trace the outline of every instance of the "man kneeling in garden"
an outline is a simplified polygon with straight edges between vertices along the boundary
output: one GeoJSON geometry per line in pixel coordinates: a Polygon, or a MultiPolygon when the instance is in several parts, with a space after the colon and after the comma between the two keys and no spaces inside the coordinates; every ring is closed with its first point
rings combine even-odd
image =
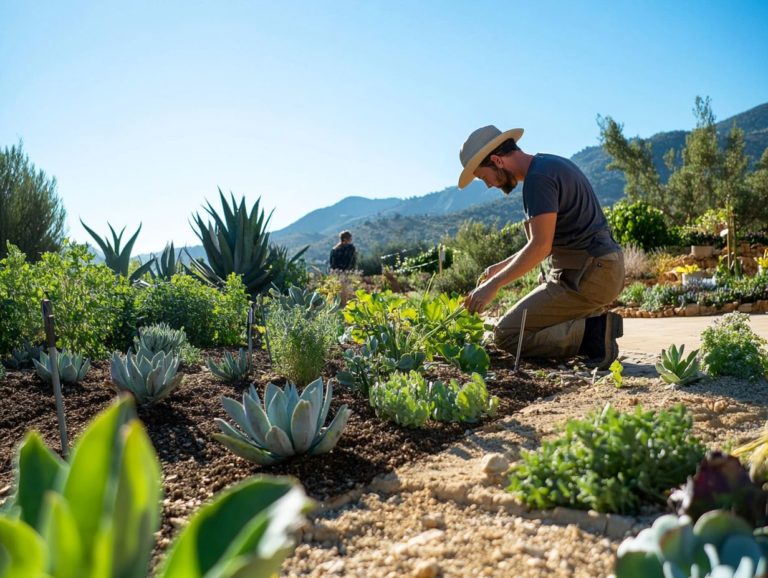
{"type": "Polygon", "coordinates": [[[524,275],[550,256],[552,268],[541,284],[517,302],[498,322],[493,333],[497,347],[512,351],[516,350],[523,311],[527,310],[521,353],[526,357],[558,357],[585,356],[589,365],[605,370],[618,356],[617,338],[622,335],[622,317],[610,312],[603,312],[622,290],[624,277],[623,254],[611,235],[606,219],[588,179],[571,160],[548,154],[528,155],[518,148],[517,143],[524,129],[513,129],[503,133],[493,125],[474,130],[460,150],[460,159],[464,168],[459,180],[459,188],[464,188],[476,177],[508,194],[515,188],[519,181],[524,181],[522,195],[526,217],[525,228],[528,242],[519,252],[487,268],[465,302],[470,311],[479,312],[494,299],[499,289],[524,275]]]}

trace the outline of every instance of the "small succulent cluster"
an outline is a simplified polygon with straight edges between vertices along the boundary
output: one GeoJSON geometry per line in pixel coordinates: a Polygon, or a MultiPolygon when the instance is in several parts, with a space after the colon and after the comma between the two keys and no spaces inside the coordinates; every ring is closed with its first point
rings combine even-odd
{"type": "Polygon", "coordinates": [[[215,438],[238,456],[261,465],[273,464],[299,454],[318,454],[328,452],[335,446],[342,434],[351,412],[345,404],[338,409],[334,418],[328,427],[323,427],[329,412],[333,393],[331,383],[325,389],[321,378],[311,383],[299,394],[295,384],[289,383],[282,389],[270,382],[266,387],[263,404],[253,384],[244,394],[242,404],[226,396],[222,400],[225,409],[237,427],[221,419],[215,419],[222,433],[214,434],[215,438]]]}
{"type": "Polygon", "coordinates": [[[233,356],[230,352],[226,352],[220,363],[216,363],[211,359],[207,359],[207,365],[209,369],[215,376],[228,383],[236,383],[241,382],[247,379],[249,373],[250,365],[247,351],[241,348],[238,353],[237,357],[233,356]]]}
{"type": "Polygon", "coordinates": [[[701,377],[698,355],[699,350],[695,350],[684,356],[685,345],[677,346],[673,344],[666,350],[662,349],[660,362],[656,364],[656,369],[664,382],[668,384],[683,385],[690,383],[697,380],[701,377]]]}
{"type": "Polygon", "coordinates": [[[137,351],[142,348],[154,354],[161,351],[170,354],[178,355],[187,341],[186,334],[183,329],[176,330],[171,328],[167,323],[160,323],[143,327],[139,329],[139,335],[134,339],[135,347],[137,351]]]}
{"type": "Polygon", "coordinates": [[[665,515],[657,519],[651,527],[640,532],[637,537],[625,540],[619,547],[615,569],[615,578],[665,578],[688,577],[749,578],[765,576],[768,571],[768,539],[762,535],[755,535],[749,524],[740,517],[726,510],[713,510],[704,514],[695,522],[688,516],[665,515]]]}
{"type": "Polygon", "coordinates": [[[40,355],[45,349],[41,346],[34,346],[27,342],[25,342],[21,348],[12,349],[10,357],[3,360],[3,363],[7,368],[15,370],[33,366],[33,362],[40,359],[40,355]]]}
{"type": "Polygon", "coordinates": [[[117,352],[113,353],[110,370],[112,380],[118,390],[130,392],[135,397],[138,404],[143,405],[153,404],[167,397],[181,382],[183,375],[178,373],[180,358],[176,355],[162,351],[155,353],[140,345],[134,355],[130,348],[124,358],[117,352]]]}
{"type": "MultiPolygon", "coordinates": [[[[57,361],[58,373],[61,383],[73,385],[82,380],[90,368],[90,359],[85,358],[81,355],[69,352],[64,349],[57,353],[57,361]]],[[[38,360],[32,359],[38,376],[46,382],[51,384],[53,379],[52,377],[53,369],[51,360],[48,354],[41,352],[38,360]]]]}
{"type": "Polygon", "coordinates": [[[339,311],[340,303],[338,296],[329,304],[324,296],[316,291],[310,291],[304,288],[292,286],[288,290],[286,295],[273,288],[269,291],[270,297],[273,303],[281,309],[301,308],[305,313],[310,314],[317,313],[324,310],[331,312],[339,311]]]}

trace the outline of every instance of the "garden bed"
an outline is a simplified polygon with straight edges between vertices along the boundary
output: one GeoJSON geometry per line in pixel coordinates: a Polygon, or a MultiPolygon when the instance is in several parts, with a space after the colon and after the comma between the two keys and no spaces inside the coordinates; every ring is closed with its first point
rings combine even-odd
{"type": "MultiPolygon", "coordinates": [[[[344,434],[335,449],[329,454],[301,457],[282,465],[261,467],[236,457],[211,437],[217,430],[214,417],[227,418],[220,401],[222,395],[239,399],[246,386],[225,384],[217,380],[205,369],[194,367],[187,371],[182,386],[167,399],[152,408],[139,408],[139,416],[146,426],[162,465],[165,490],[160,547],[167,545],[170,537],[187,516],[215,492],[253,474],[264,473],[296,476],[301,481],[309,495],[320,501],[325,501],[352,488],[364,486],[376,476],[440,451],[462,436],[472,425],[431,422],[425,429],[409,430],[378,419],[366,400],[339,387],[335,389],[331,414],[346,403],[353,412],[344,434]]],[[[0,441],[0,501],[5,500],[11,493],[14,450],[28,429],[40,431],[49,447],[60,448],[53,389],[41,381],[33,370],[11,371],[0,385],[0,441]]],[[[496,420],[510,415],[537,399],[552,394],[559,386],[512,371],[512,361],[508,355],[495,351],[492,356],[492,372],[487,379],[489,394],[499,396],[500,402],[496,420]]],[[[81,385],[63,387],[68,430],[73,440],[90,420],[113,400],[114,393],[110,386],[109,362],[96,362],[81,385]]],[[[269,381],[282,382],[271,372],[267,355],[259,350],[256,354],[254,382],[262,387],[269,381]]],[[[459,372],[451,366],[433,364],[427,375],[432,378],[459,377],[459,372]]],[[[325,378],[333,376],[338,368],[330,360],[325,378]]]]}

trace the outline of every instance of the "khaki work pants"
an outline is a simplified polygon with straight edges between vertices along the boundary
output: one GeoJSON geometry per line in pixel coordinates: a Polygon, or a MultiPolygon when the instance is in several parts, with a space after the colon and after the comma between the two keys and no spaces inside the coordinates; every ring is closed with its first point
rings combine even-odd
{"type": "Polygon", "coordinates": [[[591,257],[585,251],[569,250],[555,250],[552,255],[552,268],[546,281],[517,302],[498,322],[494,330],[494,340],[497,347],[512,352],[516,351],[523,310],[527,310],[521,353],[522,357],[570,357],[577,354],[583,338],[586,318],[599,314],[622,292],[624,277],[624,264],[623,253],[617,252],[598,257],[591,257]]]}

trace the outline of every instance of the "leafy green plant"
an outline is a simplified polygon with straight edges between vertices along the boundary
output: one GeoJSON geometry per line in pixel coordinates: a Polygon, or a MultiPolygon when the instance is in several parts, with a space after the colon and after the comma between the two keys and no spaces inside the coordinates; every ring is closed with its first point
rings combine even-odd
{"type": "Polygon", "coordinates": [[[306,385],[319,377],[340,331],[337,315],[327,309],[309,313],[303,306],[296,306],[283,309],[277,302],[267,308],[266,323],[266,333],[275,370],[301,387],[306,385]]]}
{"type": "Polygon", "coordinates": [[[485,375],[490,365],[490,358],[487,352],[479,345],[472,343],[468,343],[461,347],[448,343],[436,345],[438,352],[449,362],[457,367],[462,371],[466,373],[477,373],[485,375]]]}
{"type": "Polygon", "coordinates": [[[484,381],[479,374],[473,374],[471,380],[463,385],[453,378],[447,385],[439,380],[429,383],[417,372],[411,371],[407,373],[394,373],[388,380],[376,383],[370,390],[370,402],[379,417],[389,420],[406,427],[422,427],[429,418],[439,421],[478,422],[482,417],[495,415],[498,405],[498,398],[489,395],[484,381]]]}
{"type": "Polygon", "coordinates": [[[700,365],[697,357],[699,350],[692,351],[689,355],[684,357],[685,344],[681,345],[680,348],[673,344],[666,350],[662,349],[661,356],[661,360],[655,367],[664,382],[670,384],[684,385],[693,382],[700,378],[700,365]]]}
{"type": "Polygon", "coordinates": [[[249,301],[243,285],[239,278],[235,275],[230,276],[221,291],[203,284],[190,275],[176,274],[169,283],[161,282],[146,288],[139,293],[137,301],[137,315],[146,324],[166,323],[173,329],[184,329],[189,342],[196,347],[225,346],[241,345],[244,339],[249,301]]]}
{"type": "Polygon", "coordinates": [[[379,340],[374,337],[368,337],[363,345],[358,349],[348,349],[344,351],[343,357],[345,364],[345,369],[336,373],[339,383],[353,390],[358,391],[364,396],[368,398],[371,387],[377,382],[383,380],[396,371],[405,372],[412,371],[421,371],[426,357],[423,352],[405,353],[397,359],[387,357],[379,348],[379,340]]]}
{"type": "Polygon", "coordinates": [[[0,365],[0,381],[4,380],[6,377],[7,373],[5,368],[6,367],[1,364],[0,365]]]}
{"type": "Polygon", "coordinates": [[[614,237],[620,245],[633,245],[638,246],[647,251],[668,244],[669,240],[668,228],[665,222],[663,213],[658,209],[643,201],[639,201],[632,203],[625,201],[619,201],[610,209],[605,212],[614,237]]]}
{"type": "Polygon", "coordinates": [[[140,405],[151,405],[167,397],[181,383],[183,375],[177,373],[180,362],[179,357],[162,351],[155,353],[139,347],[135,355],[129,349],[124,359],[117,351],[113,353],[110,370],[111,378],[117,389],[131,393],[140,405]]]}
{"type": "Polygon", "coordinates": [[[765,350],[766,340],[754,333],[749,325],[749,315],[737,312],[727,314],[715,321],[713,326],[706,328],[702,333],[701,358],[708,374],[715,376],[727,375],[754,381],[765,377],[768,372],[768,354],[765,350]]]}
{"type": "Polygon", "coordinates": [[[369,393],[371,405],[379,417],[396,423],[401,426],[413,428],[422,427],[430,417],[431,408],[427,390],[427,383],[418,372],[412,371],[408,373],[394,373],[385,381],[374,384],[369,393]]]}
{"type": "MultiPolygon", "coordinates": [[[[0,575],[10,577],[47,576],[61,578],[86,576],[140,578],[147,576],[154,543],[154,532],[159,528],[162,493],[160,465],[151,442],[135,413],[131,398],[124,397],[90,422],[74,449],[70,462],[66,463],[44,445],[42,438],[36,432],[28,433],[18,450],[16,488],[9,513],[0,514],[0,575]]],[[[195,513],[171,546],[170,551],[155,574],[156,578],[190,578],[247,576],[257,578],[273,577],[292,547],[294,530],[298,527],[310,503],[300,486],[288,479],[256,477],[229,488],[195,513]]]]}
{"type": "Polygon", "coordinates": [[[237,427],[219,418],[215,420],[221,431],[213,436],[238,456],[262,465],[277,463],[295,455],[324,453],[333,449],[341,436],[351,413],[346,405],[341,406],[328,427],[323,427],[328,415],[333,394],[331,382],[324,391],[322,379],[317,379],[306,387],[300,395],[295,385],[290,382],[282,389],[271,383],[266,386],[263,404],[253,384],[244,394],[242,404],[226,396],[222,400],[226,411],[237,427]]]}
{"type": "Polygon", "coordinates": [[[657,518],[652,527],[641,531],[636,538],[628,538],[619,546],[615,568],[616,578],[666,578],[673,577],[758,578],[765,575],[768,570],[768,540],[762,535],[753,531],[743,519],[731,512],[716,510],[706,513],[694,523],[689,516],[666,515],[657,518]]]}
{"type": "Polygon", "coordinates": [[[187,342],[185,330],[181,329],[176,330],[172,328],[166,323],[159,323],[139,328],[138,335],[133,342],[136,349],[142,348],[154,354],[162,351],[166,353],[175,355],[179,354],[183,346],[187,342]]]}
{"type": "Polygon", "coordinates": [[[131,259],[131,253],[135,242],[141,229],[141,225],[121,250],[120,246],[125,229],[125,226],[118,235],[109,223],[108,224],[112,237],[112,243],[106,237],[102,238],[90,228],[80,219],[81,224],[96,242],[104,254],[105,264],[110,269],[116,274],[121,275],[127,278],[132,282],[139,280],[144,274],[148,272],[154,262],[154,258],[151,258],[148,262],[141,265],[129,275],[129,270],[131,259]]]}
{"type": "Polygon", "coordinates": [[[704,445],[691,434],[692,420],[682,405],[657,413],[636,408],[635,413],[620,413],[607,404],[602,411],[582,420],[569,420],[562,435],[557,439],[544,442],[537,452],[524,452],[522,458],[511,469],[509,490],[521,501],[530,507],[544,509],[560,505],[577,508],[625,514],[636,513],[643,502],[663,503],[665,490],[681,483],[694,471],[704,454],[704,445]]]}
{"type": "Polygon", "coordinates": [[[281,309],[302,308],[308,316],[309,315],[326,311],[333,313],[339,310],[339,298],[336,296],[330,304],[323,295],[316,291],[311,291],[305,288],[295,286],[291,286],[286,293],[282,293],[274,288],[269,291],[270,300],[281,309]]]}
{"type": "Polygon", "coordinates": [[[42,341],[42,326],[40,312],[41,298],[50,298],[54,308],[59,347],[81,352],[93,358],[106,358],[112,348],[123,348],[129,345],[134,330],[131,326],[135,291],[124,277],[116,276],[106,266],[93,264],[93,257],[85,246],[65,242],[61,253],[44,253],[38,262],[31,264],[25,262],[23,254],[14,250],[10,252],[8,258],[0,263],[0,352],[8,353],[26,341],[36,343],[42,341]]]}
{"type": "Polygon", "coordinates": [[[250,367],[247,351],[241,348],[236,359],[228,350],[225,354],[220,364],[218,364],[209,358],[206,363],[210,371],[216,376],[224,381],[232,383],[242,382],[247,379],[250,367]]]}
{"type": "Polygon", "coordinates": [[[738,515],[747,521],[754,527],[762,527],[767,523],[766,509],[768,494],[759,484],[752,481],[747,470],[736,457],[717,451],[708,453],[698,467],[695,474],[689,478],[684,485],[672,492],[669,499],[669,503],[678,515],[688,515],[695,521],[708,511],[719,509],[728,510],[738,515]]]}
{"type": "MultiPolygon", "coordinates": [[[[90,360],[78,354],[69,352],[63,349],[57,353],[57,358],[58,374],[62,383],[74,385],[83,379],[90,368],[90,360]]],[[[40,355],[40,360],[33,360],[38,376],[46,382],[52,384],[52,367],[50,357],[42,351],[40,355]]]]}
{"type": "Polygon", "coordinates": [[[641,282],[634,282],[624,289],[617,299],[620,304],[627,305],[632,305],[636,306],[643,303],[646,290],[646,285],[641,282]]]}

